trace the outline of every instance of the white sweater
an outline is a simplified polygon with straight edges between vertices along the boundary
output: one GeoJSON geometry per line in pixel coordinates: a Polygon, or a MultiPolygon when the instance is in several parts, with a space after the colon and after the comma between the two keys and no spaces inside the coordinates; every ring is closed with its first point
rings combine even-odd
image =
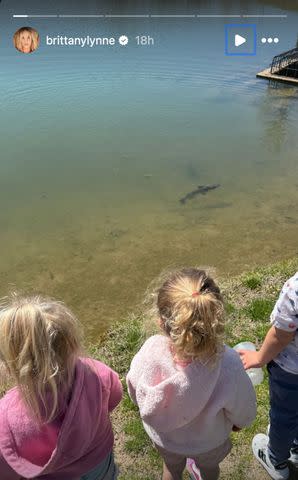
{"type": "Polygon", "coordinates": [[[174,361],[170,349],[170,340],[164,335],[155,335],[148,339],[133,359],[127,378],[128,392],[133,402],[138,406],[145,430],[149,436],[155,443],[169,451],[189,456],[209,451],[221,445],[228,437],[234,424],[241,428],[250,424],[256,416],[256,398],[254,389],[250,380],[243,367],[238,353],[226,346],[217,366],[213,369],[207,365],[203,365],[200,361],[195,361],[183,368],[177,365],[174,361]]]}

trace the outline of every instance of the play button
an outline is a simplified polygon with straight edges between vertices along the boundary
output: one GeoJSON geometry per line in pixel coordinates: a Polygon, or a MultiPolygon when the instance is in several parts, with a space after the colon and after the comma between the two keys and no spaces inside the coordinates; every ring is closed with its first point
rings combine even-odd
{"type": "Polygon", "coordinates": [[[242,45],[247,42],[246,38],[238,34],[236,34],[235,37],[235,46],[238,47],[242,45]]]}
{"type": "Polygon", "coordinates": [[[257,47],[257,32],[255,24],[246,24],[229,24],[225,25],[225,54],[229,56],[249,56],[256,55],[257,47]]]}

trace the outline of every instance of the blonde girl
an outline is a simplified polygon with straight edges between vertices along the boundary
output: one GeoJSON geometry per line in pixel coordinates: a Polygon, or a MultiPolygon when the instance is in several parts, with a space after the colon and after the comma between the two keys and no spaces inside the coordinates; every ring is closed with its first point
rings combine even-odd
{"type": "MultiPolygon", "coordinates": [[[[229,437],[231,430],[238,430],[250,424],[256,416],[256,401],[254,389],[242,365],[238,353],[223,344],[224,320],[224,311],[223,300],[219,289],[214,281],[205,271],[195,268],[189,268],[175,272],[169,276],[157,290],[155,297],[156,307],[156,317],[161,329],[161,334],[150,337],[144,344],[132,361],[127,378],[128,390],[132,400],[138,406],[145,430],[154,443],[163,458],[163,480],[181,480],[187,458],[193,458],[199,467],[204,480],[216,480],[219,475],[219,464],[231,450],[231,443],[229,437]]],[[[193,478],[200,478],[192,469],[193,478]]]]}
{"type": "Polygon", "coordinates": [[[20,478],[46,478],[50,480],[111,480],[117,478],[112,452],[113,446],[113,433],[108,413],[121,401],[122,388],[117,374],[103,363],[82,356],[82,341],[78,322],[73,314],[63,303],[39,296],[19,297],[14,295],[4,301],[0,310],[0,340],[1,380],[8,379],[14,386],[0,399],[0,466],[1,478],[8,480],[20,480],[20,478]]]}
{"type": "Polygon", "coordinates": [[[19,51],[23,53],[31,53],[37,49],[39,45],[39,36],[38,32],[34,29],[30,27],[23,27],[18,30],[14,35],[13,39],[15,48],[19,51]]]}

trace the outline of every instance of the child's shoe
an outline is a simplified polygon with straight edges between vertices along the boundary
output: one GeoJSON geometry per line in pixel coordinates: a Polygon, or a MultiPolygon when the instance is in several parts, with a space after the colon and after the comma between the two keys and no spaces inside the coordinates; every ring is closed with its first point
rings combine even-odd
{"type": "Polygon", "coordinates": [[[298,445],[297,447],[291,448],[290,452],[291,454],[289,460],[297,469],[298,467],[298,445]]]}
{"type": "Polygon", "coordinates": [[[199,468],[197,466],[194,460],[190,458],[187,458],[186,467],[187,470],[192,480],[202,480],[202,479],[199,468]]]}
{"type": "MultiPolygon", "coordinates": [[[[291,454],[289,460],[294,466],[298,468],[298,444],[293,448],[291,448],[290,453],[291,454]]],[[[267,435],[269,436],[270,427],[270,423],[269,422],[267,429],[267,435]]]]}
{"type": "Polygon", "coordinates": [[[274,466],[271,462],[268,454],[267,449],[269,439],[267,435],[263,434],[258,434],[253,438],[252,445],[253,452],[256,458],[266,470],[273,480],[287,480],[289,477],[289,469],[287,463],[288,462],[284,462],[274,466]]]}

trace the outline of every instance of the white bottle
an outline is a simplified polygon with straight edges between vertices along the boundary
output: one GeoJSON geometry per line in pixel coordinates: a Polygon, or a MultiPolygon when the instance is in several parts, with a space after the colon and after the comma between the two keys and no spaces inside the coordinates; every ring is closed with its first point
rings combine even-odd
{"type": "MultiPolygon", "coordinates": [[[[262,382],[264,378],[264,374],[262,368],[251,368],[247,370],[246,371],[246,372],[250,378],[254,386],[258,385],[262,382]]],[[[256,349],[255,345],[251,342],[242,342],[233,347],[236,350],[247,350],[256,351],[256,349]]]]}

